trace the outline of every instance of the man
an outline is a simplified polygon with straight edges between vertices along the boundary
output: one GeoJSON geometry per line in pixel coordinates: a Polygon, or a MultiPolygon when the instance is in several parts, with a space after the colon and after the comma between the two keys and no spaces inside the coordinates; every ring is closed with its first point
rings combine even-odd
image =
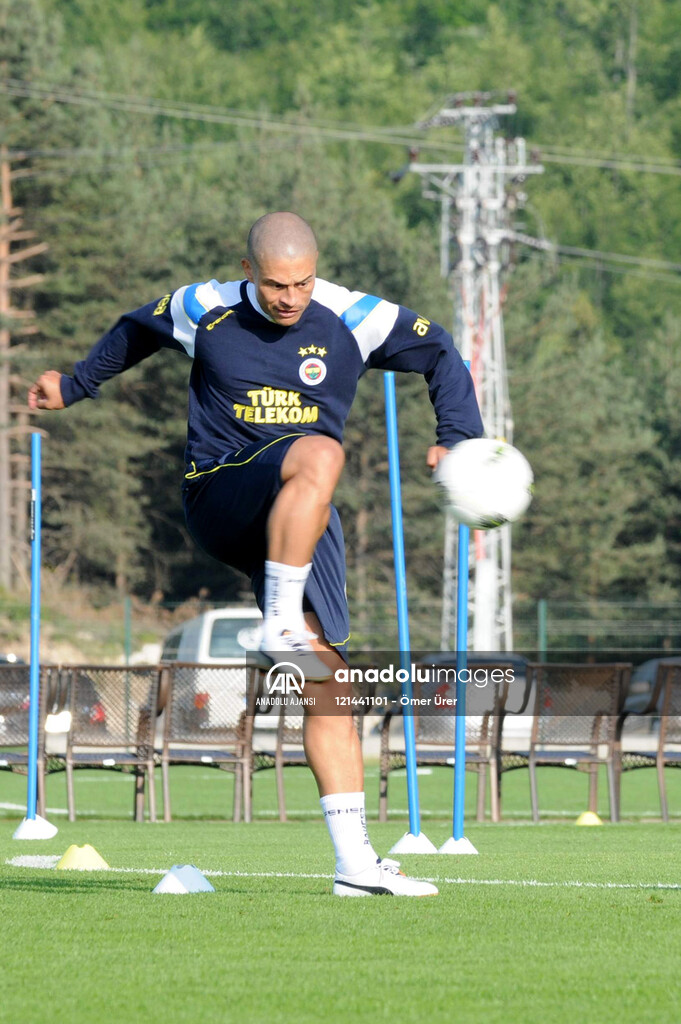
{"type": "Polygon", "coordinates": [[[378,859],[366,832],[361,749],[350,711],[336,699],[345,693],[335,677],[349,638],[343,538],[338,514],[330,502],[343,467],[342,431],[361,375],[370,367],[419,372],[425,376],[438,421],[438,443],[429,449],[426,462],[432,469],[455,442],[483,433],[472,381],[445,330],[401,306],[316,279],[317,245],[311,227],[294,213],[271,213],[257,220],[249,234],[243,281],[220,283],[215,280],[184,287],[122,317],[69,376],[47,370],[29,390],[29,406],[53,411],[98,394],[98,385],[166,346],[193,357],[189,388],[188,436],[183,494],[188,528],[199,545],[215,558],[248,574],[264,616],[262,650],[271,663],[294,658],[305,672],[307,696],[315,696],[315,706],[306,707],[305,748],[336,854],[334,893],[341,895],[436,895],[436,887],[404,877],[394,862],[378,859]]]}

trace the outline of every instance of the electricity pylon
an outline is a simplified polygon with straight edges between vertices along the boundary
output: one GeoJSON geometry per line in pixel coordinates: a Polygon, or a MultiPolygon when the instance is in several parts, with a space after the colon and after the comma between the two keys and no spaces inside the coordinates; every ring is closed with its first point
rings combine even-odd
{"type": "MultiPolygon", "coordinates": [[[[510,269],[514,214],[527,199],[521,188],[527,176],[544,171],[540,164],[527,162],[524,138],[505,139],[496,134],[500,117],[512,115],[517,110],[512,96],[505,102],[494,103],[492,95],[463,93],[450,97],[445,107],[419,125],[423,129],[459,126],[464,131],[464,156],[461,164],[427,164],[411,160],[409,170],[422,175],[424,195],[441,203],[440,273],[450,281],[455,304],[453,336],[463,358],[469,362],[487,436],[513,441],[513,423],[508,388],[502,310],[504,273],[510,269]]],[[[510,525],[489,531],[472,530],[470,563],[469,644],[474,651],[510,651],[513,647],[510,525]]],[[[445,532],[441,648],[451,649],[455,632],[457,527],[448,511],[445,532]]]]}

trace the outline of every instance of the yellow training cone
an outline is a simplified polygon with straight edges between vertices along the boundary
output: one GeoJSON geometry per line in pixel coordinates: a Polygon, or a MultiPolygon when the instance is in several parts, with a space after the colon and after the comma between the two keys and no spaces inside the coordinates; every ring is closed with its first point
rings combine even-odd
{"type": "Polygon", "coordinates": [[[109,868],[108,864],[94,848],[87,844],[81,847],[72,844],[55,866],[57,869],[72,870],[104,870],[109,868]]]}
{"type": "Polygon", "coordinates": [[[602,825],[603,823],[599,816],[595,812],[587,811],[579,815],[575,823],[576,825],[585,826],[593,826],[602,825]]]}

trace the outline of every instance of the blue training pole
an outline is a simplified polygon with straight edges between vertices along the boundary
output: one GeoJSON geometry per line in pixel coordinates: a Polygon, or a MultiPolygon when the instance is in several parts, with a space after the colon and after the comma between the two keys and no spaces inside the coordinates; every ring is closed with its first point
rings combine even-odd
{"type": "MultiPolygon", "coordinates": [[[[453,811],[453,839],[458,840],[464,838],[465,771],[466,723],[466,684],[461,677],[467,666],[468,626],[469,552],[470,529],[464,524],[460,524],[458,532],[456,643],[457,656],[456,663],[457,671],[454,784],[453,811]]],[[[470,358],[464,358],[464,364],[470,372],[470,358]]]]}
{"type": "Polygon", "coordinates": [[[409,630],[405,556],[402,511],[396,401],[394,373],[390,370],[384,374],[385,397],[393,544],[396,586],[396,595],[400,657],[400,666],[403,670],[402,695],[410,701],[403,710],[409,817],[409,831],[414,836],[420,835],[420,815],[416,760],[414,720],[411,708],[412,695],[410,637],[409,630]]]}
{"type": "Polygon", "coordinates": [[[37,764],[38,746],[40,667],[39,660],[40,624],[40,578],[41,556],[41,435],[36,432],[31,435],[31,589],[30,612],[30,661],[28,769],[27,808],[26,819],[35,820],[37,811],[37,764]]]}
{"type": "Polygon", "coordinates": [[[467,664],[469,540],[470,531],[468,526],[460,523],[458,534],[457,585],[457,609],[456,632],[457,651],[456,664],[457,672],[456,701],[454,788],[453,815],[453,839],[458,840],[464,838],[465,770],[466,727],[466,682],[461,678],[467,664]]]}

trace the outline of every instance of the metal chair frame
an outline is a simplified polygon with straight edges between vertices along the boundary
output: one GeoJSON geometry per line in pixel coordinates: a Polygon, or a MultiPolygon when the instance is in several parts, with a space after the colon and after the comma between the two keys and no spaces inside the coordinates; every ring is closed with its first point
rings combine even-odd
{"type": "MultiPolygon", "coordinates": [[[[490,812],[493,823],[501,819],[501,774],[504,769],[501,747],[501,738],[509,685],[506,680],[490,686],[478,714],[469,706],[466,710],[471,719],[467,723],[466,750],[466,769],[477,773],[476,817],[479,822],[485,820],[485,809],[488,769],[490,781],[490,812]],[[474,719],[481,719],[479,725],[473,725],[474,719]]],[[[434,721],[431,717],[414,713],[414,726],[416,741],[416,763],[418,767],[433,766],[453,767],[455,759],[453,723],[450,735],[441,738],[434,734],[435,730],[423,724],[434,721]]],[[[406,766],[406,753],[401,749],[393,749],[390,745],[390,732],[392,721],[400,716],[388,710],[382,719],[381,738],[379,796],[379,821],[388,821],[388,783],[390,771],[406,766]]],[[[476,670],[502,670],[514,668],[511,663],[496,662],[475,664],[476,670]]],[[[421,694],[420,683],[414,682],[414,698],[418,700],[421,694]]],[[[442,670],[456,671],[456,664],[436,666],[442,670]]]]}
{"type": "Polygon", "coordinates": [[[635,714],[659,720],[658,742],[656,751],[621,751],[621,735],[624,722],[631,713],[624,712],[620,717],[618,732],[619,738],[617,783],[618,787],[618,803],[621,798],[621,777],[624,772],[645,768],[656,767],[661,815],[664,822],[670,822],[664,768],[681,768],[681,666],[676,662],[663,662],[659,663],[655,683],[647,705],[635,714]]]}
{"type": "Polygon", "coordinates": [[[618,726],[631,675],[632,665],[627,663],[587,664],[557,663],[536,663],[528,665],[528,686],[536,685],[534,713],[529,753],[514,752],[515,767],[527,766],[529,770],[533,822],[539,822],[538,792],[536,770],[538,766],[585,769],[589,772],[589,811],[597,812],[598,767],[605,765],[608,777],[611,821],[619,821],[618,776],[620,731],[618,726]],[[569,725],[578,719],[583,722],[583,727],[569,725]],[[600,754],[605,746],[605,755],[600,754]]]}
{"type": "Polygon", "coordinates": [[[160,704],[164,719],[163,740],[160,755],[163,787],[164,821],[171,821],[171,806],[169,766],[195,764],[234,773],[233,821],[241,820],[242,808],[245,820],[250,820],[250,808],[243,784],[244,766],[248,761],[246,746],[250,741],[251,730],[247,727],[250,704],[254,698],[255,678],[258,670],[245,664],[237,665],[231,664],[206,666],[201,664],[173,662],[162,667],[160,704]],[[179,722],[179,688],[178,677],[185,676],[189,682],[192,673],[200,672],[202,680],[209,680],[213,677],[217,686],[224,685],[228,691],[232,684],[231,675],[246,672],[246,683],[243,689],[235,689],[234,695],[240,709],[232,715],[230,708],[223,706],[217,709],[216,716],[225,720],[211,726],[210,721],[183,729],[179,722]]]}
{"type": "MultiPolygon", "coordinates": [[[[28,704],[25,709],[25,729],[23,719],[23,707],[17,707],[16,693],[24,692],[28,701],[30,682],[30,666],[22,664],[2,664],[0,668],[0,715],[3,721],[3,734],[0,734],[0,770],[26,775],[28,770],[28,721],[29,717],[28,704]],[[11,715],[21,714],[21,728],[15,729],[7,737],[5,722],[11,715]]],[[[37,770],[37,811],[41,816],[45,816],[45,777],[47,769],[47,762],[45,750],[45,725],[46,710],[51,700],[57,673],[54,668],[41,666],[40,675],[40,699],[38,733],[37,770]]]]}
{"type": "Polygon", "coordinates": [[[68,819],[75,822],[76,816],[73,773],[76,768],[93,768],[133,773],[135,779],[134,802],[134,821],[144,821],[145,791],[148,787],[149,818],[153,823],[156,819],[154,776],[155,759],[154,746],[158,693],[158,668],[154,666],[122,666],[82,665],[59,669],[62,685],[65,678],[68,694],[67,705],[71,715],[71,725],[67,735],[65,754],[51,754],[55,760],[64,762],[66,772],[68,819]],[[86,725],[83,709],[88,706],[82,703],[82,688],[94,689],[107,717],[96,729],[91,717],[86,725]],[[144,688],[141,700],[133,698],[133,688],[138,690],[141,683],[144,688]]]}

